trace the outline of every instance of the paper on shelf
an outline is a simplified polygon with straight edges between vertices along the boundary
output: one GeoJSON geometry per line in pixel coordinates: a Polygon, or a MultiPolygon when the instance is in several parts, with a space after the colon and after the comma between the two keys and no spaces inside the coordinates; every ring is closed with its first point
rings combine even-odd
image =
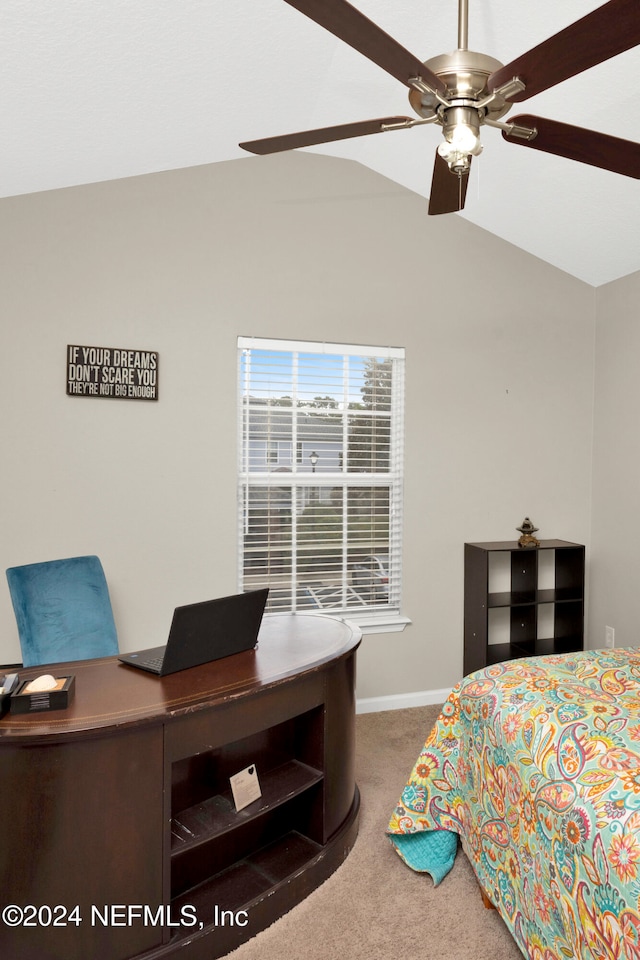
{"type": "Polygon", "coordinates": [[[230,777],[230,783],[236,810],[239,811],[261,797],[261,791],[256,770],[255,765],[251,765],[238,773],[230,777]]]}

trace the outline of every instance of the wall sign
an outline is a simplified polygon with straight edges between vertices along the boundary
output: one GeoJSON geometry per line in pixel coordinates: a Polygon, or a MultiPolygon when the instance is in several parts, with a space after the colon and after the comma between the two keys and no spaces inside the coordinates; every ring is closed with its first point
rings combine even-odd
{"type": "Polygon", "coordinates": [[[67,345],[67,394],[71,396],[105,397],[138,400],[158,400],[158,355],[156,351],[74,345],[67,345]]]}

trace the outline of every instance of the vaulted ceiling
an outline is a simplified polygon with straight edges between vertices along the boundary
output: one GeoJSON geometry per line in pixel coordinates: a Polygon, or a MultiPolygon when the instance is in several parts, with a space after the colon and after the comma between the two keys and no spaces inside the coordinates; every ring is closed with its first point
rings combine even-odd
{"type": "MultiPolygon", "coordinates": [[[[403,84],[281,0],[3,0],[0,16],[0,196],[9,196],[219,161],[248,162],[238,142],[325,126],[393,115],[413,116],[403,84]]],[[[473,163],[465,210],[456,214],[596,287],[640,269],[640,181],[504,142],[499,130],[482,128],[483,153],[473,163]]],[[[519,104],[512,113],[529,113],[640,142],[640,46],[519,104]]],[[[469,0],[469,47],[506,63],[602,4],[586,0],[469,0]]],[[[440,129],[431,125],[307,149],[354,160],[424,197],[429,195],[435,150],[441,139],[440,129]]],[[[454,50],[457,44],[457,0],[353,0],[354,5],[421,60],[454,50]]],[[[259,176],[260,159],[252,161],[259,176]]]]}

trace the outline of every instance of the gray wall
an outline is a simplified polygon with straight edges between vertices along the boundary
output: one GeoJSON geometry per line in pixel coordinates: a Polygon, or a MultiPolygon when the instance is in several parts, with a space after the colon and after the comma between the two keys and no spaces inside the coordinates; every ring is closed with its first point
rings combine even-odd
{"type": "MultiPolygon", "coordinates": [[[[107,571],[122,649],[164,642],[173,606],[236,590],[236,338],[238,334],[406,346],[407,357],[404,611],[413,622],[402,634],[365,636],[359,658],[358,695],[365,698],[450,687],[462,673],[462,545],[465,540],[511,539],[525,514],[535,519],[541,535],[590,542],[594,343],[596,291],[457,217],[426,217],[426,201],[355,163],[305,153],[245,160],[3,200],[0,233],[2,481],[0,560],[6,566],[87,552],[99,553],[107,571]],[[161,398],[156,404],[65,396],[65,346],[69,343],[159,350],[161,398]]],[[[6,586],[0,589],[0,662],[20,660],[17,634],[6,586]]]]}
{"type": "Polygon", "coordinates": [[[614,627],[616,647],[639,644],[640,592],[638,585],[638,561],[639,533],[637,521],[640,486],[640,383],[638,359],[640,355],[640,325],[638,321],[638,304],[640,300],[640,272],[598,289],[597,312],[593,494],[593,545],[590,596],[591,635],[593,646],[604,646],[605,625],[614,627]]]}

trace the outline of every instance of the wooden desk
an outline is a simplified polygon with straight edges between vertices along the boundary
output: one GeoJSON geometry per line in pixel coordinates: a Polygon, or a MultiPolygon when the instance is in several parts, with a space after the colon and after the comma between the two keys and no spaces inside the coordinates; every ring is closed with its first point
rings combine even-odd
{"type": "Polygon", "coordinates": [[[76,698],[67,710],[27,715],[6,714],[0,722],[0,910],[15,903],[30,923],[11,926],[16,910],[0,919],[0,956],[20,960],[166,960],[210,960],[233,950],[304,898],[342,863],[357,836],[359,797],[354,777],[355,654],[361,638],[358,629],[326,616],[272,615],[264,618],[256,650],[159,679],[109,658],[20,671],[22,676],[75,674],[76,698]],[[255,763],[262,792],[260,799],[236,813],[228,777],[255,763]]]}

